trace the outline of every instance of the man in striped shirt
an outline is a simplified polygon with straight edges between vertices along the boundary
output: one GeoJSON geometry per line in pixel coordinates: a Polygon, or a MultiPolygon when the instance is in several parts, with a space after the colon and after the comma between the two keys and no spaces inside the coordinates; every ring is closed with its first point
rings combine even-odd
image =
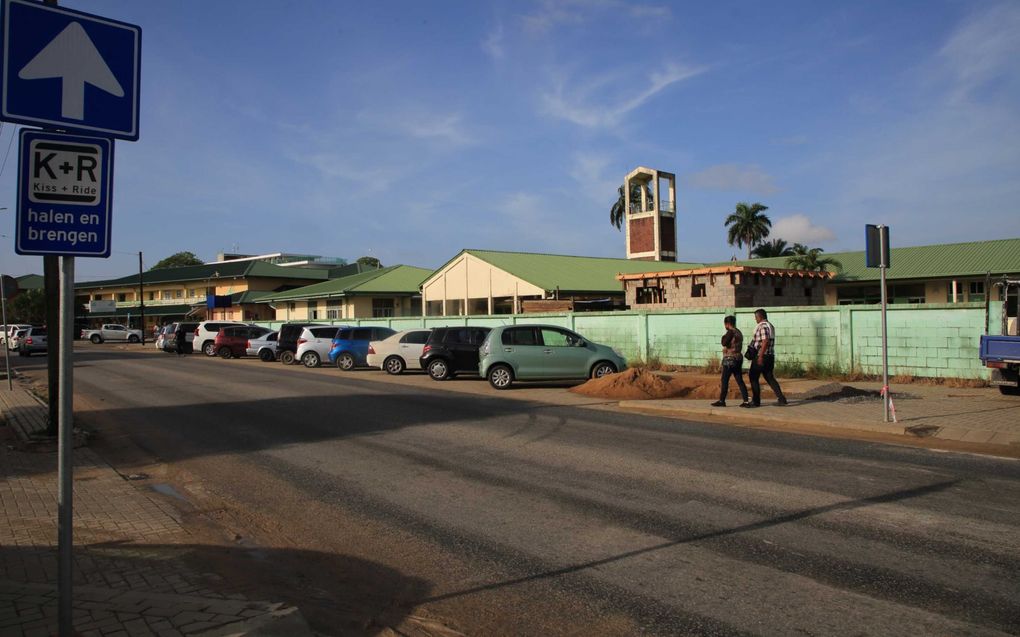
{"type": "Polygon", "coordinates": [[[755,349],[757,355],[752,359],[749,372],[749,376],[752,392],[752,400],[748,407],[759,407],[761,402],[761,394],[759,378],[763,376],[777,397],[777,405],[783,406],[788,403],[774,374],[775,360],[775,328],[767,319],[767,312],[763,309],[759,309],[754,312],[757,323],[753,336],[751,344],[755,349]]]}

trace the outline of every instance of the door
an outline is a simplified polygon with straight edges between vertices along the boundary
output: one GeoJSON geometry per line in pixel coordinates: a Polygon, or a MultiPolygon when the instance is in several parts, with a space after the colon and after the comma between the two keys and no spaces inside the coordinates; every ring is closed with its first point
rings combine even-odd
{"type": "Polygon", "coordinates": [[[586,347],[579,347],[578,343],[583,342],[580,336],[567,330],[551,327],[541,327],[540,332],[548,372],[547,377],[560,378],[586,378],[588,373],[588,360],[591,352],[586,347]]]}
{"type": "Polygon", "coordinates": [[[504,329],[498,346],[502,348],[499,358],[504,359],[514,367],[516,377],[523,380],[549,377],[548,358],[539,336],[539,328],[532,326],[518,326],[504,329]]]}
{"type": "Polygon", "coordinates": [[[406,366],[410,369],[416,369],[420,368],[420,358],[425,344],[431,331],[423,330],[411,332],[402,336],[397,348],[397,353],[404,359],[406,366]]]}

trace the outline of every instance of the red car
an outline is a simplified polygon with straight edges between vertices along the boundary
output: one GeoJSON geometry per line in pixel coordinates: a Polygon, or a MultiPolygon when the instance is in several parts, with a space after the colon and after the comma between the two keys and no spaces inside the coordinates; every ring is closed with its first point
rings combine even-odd
{"type": "Polygon", "coordinates": [[[254,326],[235,326],[222,328],[217,334],[214,341],[214,350],[221,358],[239,358],[246,355],[247,341],[252,338],[258,338],[273,331],[266,328],[254,326]]]}

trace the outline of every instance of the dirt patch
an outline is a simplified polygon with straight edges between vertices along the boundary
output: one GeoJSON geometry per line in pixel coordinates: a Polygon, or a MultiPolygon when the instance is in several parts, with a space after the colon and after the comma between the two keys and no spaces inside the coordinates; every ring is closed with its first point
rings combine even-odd
{"type": "MultiPolygon", "coordinates": [[[[716,379],[695,378],[656,373],[645,368],[630,368],[620,373],[607,375],[598,379],[592,379],[581,385],[572,388],[568,391],[587,396],[611,400],[639,400],[677,398],[700,399],[719,399],[720,381],[716,379]]],[[[732,381],[728,398],[739,399],[739,391],[732,381]]],[[[771,397],[772,393],[763,386],[763,395],[771,397]]]]}

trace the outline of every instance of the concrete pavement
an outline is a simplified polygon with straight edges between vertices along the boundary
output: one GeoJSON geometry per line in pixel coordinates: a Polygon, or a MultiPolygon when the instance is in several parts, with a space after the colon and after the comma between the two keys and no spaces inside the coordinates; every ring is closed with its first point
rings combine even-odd
{"type": "MultiPolygon", "coordinates": [[[[134,635],[172,635],[311,634],[298,609],[284,604],[249,600],[215,572],[196,570],[192,556],[200,552],[177,511],[153,493],[135,487],[86,446],[74,450],[74,521],[75,549],[74,624],[83,637],[134,635]]],[[[0,426],[5,442],[0,448],[0,636],[33,637],[57,634],[56,498],[57,482],[53,441],[44,438],[46,407],[27,390],[18,385],[13,392],[0,388],[0,412],[7,426],[0,426]]]]}

